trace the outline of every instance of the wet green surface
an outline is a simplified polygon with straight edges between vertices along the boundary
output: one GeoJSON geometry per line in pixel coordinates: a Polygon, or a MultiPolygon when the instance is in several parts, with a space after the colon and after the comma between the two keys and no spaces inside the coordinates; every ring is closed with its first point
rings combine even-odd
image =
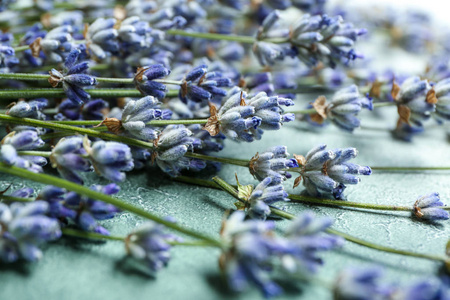
{"type": "MultiPolygon", "coordinates": [[[[152,278],[132,269],[124,259],[124,246],[118,242],[96,243],[70,239],[64,239],[46,246],[42,260],[34,264],[21,263],[9,266],[0,265],[0,299],[206,299],[261,299],[257,290],[252,288],[240,295],[231,294],[223,287],[217,262],[219,252],[214,249],[179,247],[173,250],[173,258],[168,267],[152,278]]],[[[261,141],[250,144],[236,144],[229,141],[221,156],[248,159],[257,151],[263,151],[268,147],[283,144],[287,146],[290,153],[304,154],[317,143],[327,143],[330,148],[354,146],[360,151],[356,163],[373,166],[450,166],[450,147],[443,129],[431,129],[410,144],[394,141],[387,131],[358,130],[352,135],[341,132],[331,126],[325,130],[309,131],[298,123],[293,125],[289,124],[279,132],[266,133],[261,141]]],[[[234,200],[224,192],[171,182],[165,178],[153,167],[145,171],[130,174],[119,195],[123,199],[162,216],[172,215],[182,224],[210,234],[217,236],[224,210],[232,208],[234,200]]],[[[418,221],[405,212],[364,212],[353,209],[318,207],[290,203],[285,205],[287,210],[294,214],[310,208],[318,215],[327,215],[336,219],[334,228],[365,239],[389,246],[427,253],[442,254],[450,233],[450,223],[429,224],[418,221]]],[[[445,202],[450,204],[450,172],[390,173],[375,171],[373,175],[363,178],[360,184],[347,190],[348,200],[353,201],[384,204],[411,205],[420,196],[437,190],[445,202]]],[[[331,280],[345,266],[365,266],[379,263],[386,268],[387,280],[405,283],[418,278],[435,276],[440,266],[437,262],[385,253],[346,243],[341,250],[323,254],[325,263],[318,275],[331,280]]],[[[330,293],[323,287],[288,284],[281,282],[286,291],[282,299],[330,299],[330,293]]],[[[114,235],[125,235],[144,220],[125,212],[103,223],[114,235]]],[[[380,108],[385,115],[384,119],[364,113],[362,118],[366,125],[381,127],[395,123],[395,109],[391,107],[380,108]]],[[[242,183],[256,183],[245,168],[230,166],[225,166],[219,175],[231,182],[236,171],[242,183]]],[[[1,188],[12,182],[15,189],[25,185],[39,188],[37,184],[26,183],[19,179],[0,175],[1,188]]],[[[105,184],[108,182],[92,175],[87,182],[105,184]]],[[[277,221],[278,228],[284,228],[290,221],[277,221]]],[[[293,181],[288,181],[285,186],[290,190],[293,181]]]]}

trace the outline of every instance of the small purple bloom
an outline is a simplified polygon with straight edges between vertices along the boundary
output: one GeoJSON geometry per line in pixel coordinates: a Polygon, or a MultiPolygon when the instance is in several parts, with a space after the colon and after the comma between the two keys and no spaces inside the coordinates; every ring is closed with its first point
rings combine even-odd
{"type": "Polygon", "coordinates": [[[65,199],[67,192],[66,190],[58,187],[52,186],[47,186],[40,190],[36,200],[41,200],[47,202],[49,207],[47,214],[49,216],[60,221],[61,225],[66,225],[69,219],[75,219],[76,215],[76,211],[66,207],[65,204],[65,199]]]}
{"type": "Polygon", "coordinates": [[[294,183],[294,187],[298,185],[303,178],[303,184],[308,194],[315,197],[320,197],[324,194],[332,195],[337,199],[343,199],[342,194],[346,184],[357,184],[361,180],[355,175],[370,175],[372,171],[369,167],[361,166],[347,161],[357,156],[357,150],[354,148],[348,148],[332,150],[326,150],[326,145],[318,145],[309,151],[305,157],[298,155],[294,155],[301,169],[300,175],[294,183]]]}
{"type": "Polygon", "coordinates": [[[28,101],[20,101],[12,106],[8,111],[7,114],[11,116],[21,118],[30,118],[42,120],[45,120],[46,117],[42,111],[43,109],[47,107],[48,103],[47,99],[41,98],[28,101]]]}
{"type": "Polygon", "coordinates": [[[34,150],[43,146],[45,143],[41,140],[36,131],[28,130],[17,132],[12,132],[3,138],[0,148],[0,161],[9,165],[13,165],[20,168],[23,168],[36,173],[42,173],[42,166],[46,165],[47,161],[44,157],[38,156],[22,156],[18,154],[18,151],[34,150]]]}
{"type": "MultiPolygon", "coordinates": [[[[77,226],[86,231],[92,231],[100,234],[109,235],[110,232],[96,222],[99,221],[113,218],[119,211],[119,209],[110,204],[83,196],[81,196],[73,192],[68,192],[64,200],[64,206],[76,212],[76,215],[73,221],[75,222],[77,226]]],[[[95,185],[90,186],[92,190],[108,195],[116,194],[121,189],[114,183],[105,186],[95,185]]]]}
{"type": "Polygon", "coordinates": [[[115,53],[119,50],[119,46],[117,40],[118,33],[114,26],[116,24],[116,20],[113,18],[107,19],[99,18],[89,26],[87,31],[85,35],[86,45],[92,55],[96,58],[100,60],[105,59],[108,53],[115,53]]]}
{"type": "Polygon", "coordinates": [[[168,76],[171,71],[167,68],[160,64],[157,64],[148,66],[139,68],[134,80],[137,89],[144,95],[150,95],[155,97],[161,99],[165,98],[165,94],[167,91],[167,87],[162,83],[155,81],[157,79],[163,78],[168,76]]]}
{"type": "Polygon", "coordinates": [[[125,173],[122,171],[131,171],[134,166],[130,148],[124,144],[116,142],[110,142],[98,141],[93,143],[92,147],[90,146],[90,142],[86,137],[83,141],[84,147],[95,170],[98,174],[109,180],[117,182],[124,181],[126,177],[125,173]]]}
{"type": "Polygon", "coordinates": [[[449,213],[443,209],[438,207],[443,207],[444,203],[441,201],[438,193],[432,193],[425,196],[420,197],[415,203],[413,209],[413,213],[420,219],[435,221],[436,220],[445,220],[449,219],[449,213]]]}
{"type": "MultiPolygon", "coordinates": [[[[72,35],[73,30],[72,26],[68,25],[64,25],[55,28],[49,31],[42,40],[36,39],[35,42],[39,42],[38,49],[42,51],[45,55],[46,60],[52,63],[59,63],[63,61],[68,54],[73,48],[72,43],[72,35]]],[[[39,54],[37,53],[32,56],[39,56],[39,54]]]]}
{"type": "Polygon", "coordinates": [[[250,173],[259,180],[261,181],[268,177],[272,177],[272,184],[279,184],[287,178],[291,178],[291,174],[284,170],[291,168],[295,168],[299,166],[295,159],[288,159],[287,147],[283,146],[275,146],[277,147],[270,148],[264,152],[256,154],[251,160],[249,165],[250,173]]]}
{"type": "Polygon", "coordinates": [[[151,272],[156,272],[158,271],[167,265],[170,259],[170,251],[171,245],[167,242],[176,241],[180,241],[180,238],[164,232],[165,227],[152,221],[148,221],[129,234],[126,240],[125,244],[127,252],[131,257],[145,264],[151,272]]]}
{"type": "Polygon", "coordinates": [[[247,200],[249,207],[247,212],[249,216],[253,219],[257,219],[264,220],[270,215],[270,208],[269,206],[274,204],[279,201],[291,201],[287,198],[288,195],[281,184],[272,184],[272,177],[267,177],[258,184],[252,192],[247,200]]]}
{"type": "Polygon", "coordinates": [[[81,50],[77,49],[73,49],[68,55],[64,63],[64,72],[62,73],[54,69],[50,71],[50,75],[49,81],[52,86],[55,87],[61,82],[64,90],[68,98],[75,103],[79,105],[89,100],[91,96],[82,88],[89,86],[93,86],[97,84],[95,77],[86,74],[89,67],[88,62],[78,62],[81,55],[81,50]]]}
{"type": "Polygon", "coordinates": [[[57,168],[58,171],[61,176],[66,179],[79,184],[83,184],[83,181],[77,172],[88,172],[92,170],[89,161],[84,157],[88,155],[86,151],[83,147],[83,139],[80,137],[72,137],[68,138],[62,138],[56,145],[52,150],[50,157],[50,161],[53,168],[57,168]]]}
{"type": "Polygon", "coordinates": [[[12,203],[10,206],[0,203],[0,226],[1,230],[0,239],[0,259],[5,262],[11,263],[16,261],[20,258],[30,261],[38,261],[42,256],[42,252],[38,246],[52,240],[58,239],[61,235],[60,227],[57,221],[46,216],[48,209],[48,204],[43,201],[37,201],[25,204],[19,203],[12,203]]]}

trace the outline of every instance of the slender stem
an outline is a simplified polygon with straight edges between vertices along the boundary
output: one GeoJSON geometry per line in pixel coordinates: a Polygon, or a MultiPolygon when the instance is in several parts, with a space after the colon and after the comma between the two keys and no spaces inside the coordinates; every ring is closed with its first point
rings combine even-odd
{"type": "Polygon", "coordinates": [[[103,139],[115,141],[123,143],[130,145],[150,149],[148,148],[153,148],[153,144],[135,139],[127,137],[115,135],[113,134],[105,133],[90,129],[72,126],[62,124],[58,124],[46,121],[39,120],[27,118],[21,118],[13,117],[8,115],[0,114],[0,121],[7,123],[11,123],[25,125],[31,125],[31,126],[47,128],[62,131],[67,131],[73,133],[78,133],[87,135],[93,137],[97,137],[103,139]]]}
{"type": "Polygon", "coordinates": [[[293,111],[287,111],[287,113],[302,114],[306,115],[307,114],[312,114],[317,112],[316,109],[312,108],[310,109],[301,110],[293,111]]]}
{"type": "Polygon", "coordinates": [[[126,238],[127,237],[114,236],[98,234],[99,233],[89,232],[84,231],[68,228],[62,228],[62,232],[64,235],[81,238],[90,239],[96,239],[109,240],[120,241],[124,242],[126,238]]]}
{"type": "Polygon", "coordinates": [[[397,104],[394,102],[376,102],[378,103],[373,103],[373,107],[376,108],[384,107],[389,106],[394,106],[397,104]]]}
{"type": "MultiPolygon", "coordinates": [[[[343,237],[345,239],[352,242],[363,246],[381,251],[409,256],[423,258],[433,260],[442,261],[447,263],[450,262],[449,259],[444,256],[412,252],[412,251],[401,250],[381,245],[363,240],[343,232],[331,228],[327,228],[325,232],[343,237]]],[[[238,200],[242,202],[244,201],[238,197],[238,191],[224,180],[218,177],[214,177],[212,180],[220,186],[223,190],[227,192],[238,200]]],[[[287,219],[292,220],[296,218],[296,216],[292,214],[274,207],[270,206],[271,212],[276,215],[287,219]]]]}
{"type": "Polygon", "coordinates": [[[199,239],[207,241],[216,246],[221,248],[224,245],[220,241],[201,233],[171,222],[143,209],[109,196],[95,191],[83,186],[57,177],[44,174],[39,174],[39,176],[32,172],[27,170],[12,166],[9,166],[3,163],[0,163],[0,172],[16,176],[33,181],[56,186],[62,188],[72,191],[84,196],[111,204],[122,210],[128,211],[145,218],[154,221],[174,230],[199,239]]]}
{"type": "MultiPolygon", "coordinates": [[[[118,236],[104,235],[92,232],[88,232],[70,228],[63,228],[62,231],[63,234],[69,236],[90,239],[111,240],[124,242],[126,239],[126,237],[118,236]]],[[[176,246],[200,246],[204,247],[211,246],[215,246],[207,241],[199,240],[195,240],[193,241],[187,241],[183,242],[173,241],[166,241],[168,244],[176,246]]]]}
{"type": "Polygon", "coordinates": [[[248,168],[249,164],[249,161],[247,160],[236,159],[232,158],[216,157],[205,155],[204,154],[192,153],[189,152],[185,154],[186,157],[195,158],[203,160],[216,162],[230,164],[248,168]]]}
{"type": "Polygon", "coordinates": [[[312,204],[326,205],[346,207],[361,208],[365,209],[380,210],[406,211],[412,211],[413,207],[411,206],[404,206],[384,205],[378,204],[362,203],[347,201],[337,200],[321,199],[313,197],[297,195],[289,194],[288,198],[295,201],[292,202],[298,202],[312,204]]]}
{"type": "Polygon", "coordinates": [[[241,43],[248,43],[252,44],[256,42],[257,41],[254,37],[248,36],[242,36],[223,34],[209,33],[191,32],[183,30],[181,30],[172,29],[166,31],[167,34],[172,35],[185,36],[190,37],[207,39],[212,40],[219,40],[223,41],[223,40],[240,42],[241,43]]]}
{"type": "Polygon", "coordinates": [[[0,199],[7,202],[31,202],[36,201],[34,200],[36,199],[32,198],[16,197],[8,195],[0,195],[0,199]]]}
{"type": "MultiPolygon", "coordinates": [[[[62,88],[29,88],[27,89],[14,90],[12,89],[6,89],[0,90],[0,100],[3,99],[9,100],[22,98],[29,99],[42,97],[49,98],[65,98],[66,94],[62,88]]],[[[85,91],[89,93],[92,98],[110,98],[133,97],[144,97],[138,90],[134,89],[111,88],[111,89],[96,89],[86,89],[85,91]]],[[[178,96],[179,90],[170,90],[166,93],[166,97],[174,97],[178,96]]]]}
{"type": "Polygon", "coordinates": [[[20,46],[14,47],[14,51],[17,53],[18,52],[26,51],[24,50],[30,49],[29,45],[23,45],[25,46],[20,46]]]}
{"type": "Polygon", "coordinates": [[[17,154],[21,156],[37,156],[46,157],[50,157],[51,153],[51,151],[18,151],[18,153],[17,154]]]}
{"type": "Polygon", "coordinates": [[[95,77],[98,82],[101,83],[109,83],[126,84],[132,84],[134,83],[134,79],[132,78],[115,78],[99,77],[95,77]]]}
{"type": "Polygon", "coordinates": [[[162,79],[156,79],[152,80],[152,81],[161,83],[169,85],[181,85],[184,83],[181,81],[170,80],[162,79]]]}
{"type": "MultiPolygon", "coordinates": [[[[185,120],[154,120],[147,123],[145,124],[149,125],[158,126],[163,126],[175,124],[189,125],[194,124],[205,124],[207,121],[207,119],[187,119],[185,120]]],[[[96,120],[93,120],[89,121],[52,121],[53,123],[60,124],[70,125],[74,126],[83,125],[98,125],[102,122],[97,120],[96,120]]]]}
{"type": "Polygon", "coordinates": [[[21,73],[0,73],[0,79],[7,79],[18,80],[29,81],[44,80],[48,80],[49,76],[50,77],[48,74],[41,74],[21,73]]]}
{"type": "Polygon", "coordinates": [[[424,171],[443,170],[450,170],[450,167],[444,166],[446,167],[399,167],[381,166],[374,166],[376,167],[371,167],[372,170],[389,171],[424,171]]]}

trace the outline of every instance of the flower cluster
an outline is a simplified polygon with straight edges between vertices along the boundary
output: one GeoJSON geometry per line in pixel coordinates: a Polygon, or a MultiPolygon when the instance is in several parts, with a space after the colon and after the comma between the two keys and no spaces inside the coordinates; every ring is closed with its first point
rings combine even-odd
{"type": "Polygon", "coordinates": [[[238,88],[234,88],[229,93],[218,111],[214,104],[210,104],[210,117],[204,128],[213,136],[217,135],[219,132],[233,140],[251,142],[256,139],[260,139],[264,129],[267,130],[276,130],[280,129],[283,123],[292,121],[295,117],[292,113],[283,114],[282,106],[292,106],[294,101],[276,96],[267,96],[266,92],[261,92],[247,100],[247,94],[238,88]]]}
{"type": "Polygon", "coordinates": [[[59,83],[62,83],[63,88],[68,98],[75,103],[79,105],[89,100],[90,96],[83,88],[87,86],[92,86],[97,84],[95,77],[86,74],[89,67],[88,62],[79,62],[81,51],[80,49],[75,49],[70,52],[64,63],[65,71],[62,73],[54,69],[50,71],[49,83],[54,87],[58,86],[59,83]]]}
{"type": "Polygon", "coordinates": [[[281,287],[270,279],[271,272],[277,263],[281,266],[282,270],[290,274],[315,272],[321,261],[316,255],[318,251],[329,250],[339,246],[342,242],[340,238],[328,235],[322,234],[323,230],[332,224],[328,219],[317,219],[309,212],[297,217],[288,229],[285,236],[275,236],[273,232],[274,223],[255,220],[244,221],[245,213],[241,211],[236,211],[222,225],[221,235],[224,242],[230,243],[230,248],[221,255],[220,266],[225,273],[230,287],[236,291],[242,291],[250,284],[257,286],[267,298],[279,295],[282,291],[281,287]]]}
{"type": "Polygon", "coordinates": [[[355,148],[351,148],[330,150],[326,150],[326,145],[322,144],[315,147],[308,152],[306,156],[298,155],[294,155],[297,162],[300,167],[300,176],[295,179],[294,187],[298,186],[303,178],[303,185],[306,189],[307,193],[312,196],[319,197],[325,195],[332,195],[335,199],[343,199],[343,192],[347,184],[356,184],[360,182],[360,178],[355,175],[370,175],[372,171],[369,167],[361,166],[347,161],[356,157],[358,152],[355,148]]]}

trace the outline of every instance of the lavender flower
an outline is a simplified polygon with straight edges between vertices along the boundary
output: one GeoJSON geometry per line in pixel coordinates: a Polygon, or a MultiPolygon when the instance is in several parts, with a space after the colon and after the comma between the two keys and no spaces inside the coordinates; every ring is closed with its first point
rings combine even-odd
{"type": "Polygon", "coordinates": [[[20,101],[12,106],[6,113],[14,117],[23,118],[30,118],[42,120],[45,120],[46,117],[42,111],[46,106],[47,108],[48,103],[47,99],[40,98],[28,101],[20,101]]]}
{"type": "Polygon", "coordinates": [[[52,150],[50,157],[50,161],[53,168],[57,168],[58,171],[61,176],[66,179],[79,184],[83,184],[83,181],[80,177],[77,172],[86,172],[91,171],[91,167],[89,161],[83,157],[87,155],[86,151],[83,147],[83,139],[80,137],[72,137],[68,138],[62,138],[56,145],[52,150]]]}
{"type": "Polygon", "coordinates": [[[48,203],[41,201],[36,201],[28,204],[16,203],[12,203],[10,206],[0,203],[0,225],[1,229],[0,244],[0,259],[5,262],[14,262],[21,258],[30,261],[38,261],[42,256],[42,251],[37,247],[48,241],[58,239],[61,235],[61,231],[57,221],[44,215],[48,210],[48,203]]]}
{"type": "Polygon", "coordinates": [[[130,234],[128,236],[125,243],[127,253],[136,260],[141,261],[147,266],[150,271],[154,272],[158,271],[167,265],[170,259],[170,250],[171,246],[168,242],[181,240],[173,235],[164,232],[165,227],[152,221],[148,221],[136,229],[130,234]]]}
{"type": "Polygon", "coordinates": [[[127,145],[116,142],[112,142],[96,141],[91,148],[89,139],[86,136],[83,141],[83,145],[96,172],[107,179],[116,182],[125,180],[126,176],[122,171],[131,171],[134,166],[130,149],[127,145]]]}
{"type": "Polygon", "coordinates": [[[192,150],[197,146],[201,144],[201,141],[195,138],[190,137],[192,132],[182,125],[168,125],[161,133],[158,138],[154,141],[155,149],[152,154],[152,162],[156,161],[157,164],[163,171],[171,176],[178,176],[181,170],[184,169],[198,170],[203,169],[206,165],[205,161],[184,157],[188,150],[192,150]]]}
{"type": "Polygon", "coordinates": [[[165,94],[167,90],[166,86],[162,83],[153,80],[168,76],[171,71],[160,64],[156,64],[145,67],[139,68],[135,76],[134,81],[138,90],[144,95],[150,95],[155,97],[161,99],[165,98],[165,94]]]}
{"type": "Polygon", "coordinates": [[[291,174],[284,170],[291,168],[295,168],[299,166],[295,159],[288,159],[287,147],[283,146],[275,146],[277,147],[270,148],[261,154],[257,153],[250,161],[249,165],[250,173],[260,181],[261,181],[268,177],[272,178],[272,184],[280,184],[284,180],[291,177],[291,174]]]}
{"type": "Polygon", "coordinates": [[[382,274],[382,270],[378,268],[362,269],[350,268],[341,272],[335,284],[334,291],[334,300],[380,300],[387,299],[391,291],[388,287],[382,286],[378,281],[382,274]]]}
{"type": "Polygon", "coordinates": [[[119,46],[116,39],[118,35],[117,30],[113,28],[116,22],[114,18],[107,19],[99,18],[90,25],[84,33],[87,47],[95,58],[102,60],[106,58],[107,53],[115,53],[119,50],[119,46]]]}
{"type": "Polygon", "coordinates": [[[127,103],[122,113],[122,118],[121,122],[115,119],[108,120],[104,120],[110,131],[117,133],[122,126],[130,134],[140,139],[147,140],[153,140],[157,138],[158,132],[152,127],[146,124],[152,120],[159,119],[162,115],[162,110],[155,107],[159,104],[157,99],[151,96],[147,96],[137,100],[132,100],[127,103]],[[112,122],[116,120],[116,124],[112,122]],[[109,126],[108,124],[113,124],[109,126]]]}
{"type": "Polygon", "coordinates": [[[442,300],[450,298],[450,288],[446,283],[435,280],[430,279],[427,279],[414,283],[412,285],[398,289],[393,298],[395,300],[442,300]]]}
{"type": "Polygon", "coordinates": [[[436,94],[435,95],[437,99],[435,116],[440,120],[450,120],[450,78],[449,78],[438,81],[434,87],[434,89],[436,94]]]}
{"type": "Polygon", "coordinates": [[[39,137],[36,131],[28,130],[17,132],[12,132],[3,138],[0,148],[0,161],[9,165],[13,165],[20,168],[23,168],[36,173],[42,173],[42,166],[46,165],[47,161],[44,157],[39,156],[19,155],[17,151],[33,150],[37,148],[42,147],[45,143],[39,137]]]}
{"type": "Polygon", "coordinates": [[[347,184],[356,184],[361,180],[355,175],[370,175],[371,171],[370,167],[364,167],[347,161],[357,156],[357,150],[354,148],[350,148],[331,150],[326,150],[326,145],[322,144],[313,148],[307,153],[306,157],[299,155],[294,156],[301,168],[300,175],[295,181],[294,187],[298,186],[303,177],[303,184],[308,194],[315,197],[319,197],[325,194],[331,194],[337,199],[342,199],[342,194],[347,184]]]}
{"type": "Polygon", "coordinates": [[[67,192],[66,190],[58,187],[52,186],[47,186],[40,190],[36,200],[40,200],[44,201],[48,203],[48,207],[47,215],[54,219],[60,220],[61,226],[67,224],[69,220],[75,219],[77,212],[65,206],[65,199],[67,192]]]}
{"type": "Polygon", "coordinates": [[[64,25],[55,28],[51,30],[46,34],[44,38],[38,37],[30,44],[31,52],[34,57],[39,57],[41,49],[44,54],[45,54],[46,60],[52,63],[59,63],[63,61],[67,55],[72,49],[72,38],[71,34],[73,30],[72,26],[68,25],[64,25]]]}
{"type": "Polygon", "coordinates": [[[231,244],[230,249],[222,254],[219,261],[220,267],[225,274],[229,285],[232,290],[239,292],[243,291],[249,284],[253,284],[261,290],[265,297],[273,297],[282,293],[282,289],[275,282],[271,281],[269,275],[272,256],[275,252],[284,250],[284,246],[281,241],[271,236],[274,226],[274,222],[265,222],[256,220],[244,221],[245,213],[241,211],[236,211],[222,224],[221,235],[223,240],[231,244]]]}
{"type": "MultiPolygon", "coordinates": [[[[83,196],[78,195],[74,192],[68,192],[64,200],[64,206],[77,212],[73,221],[75,222],[77,226],[86,231],[92,231],[100,234],[109,235],[109,231],[97,223],[97,221],[109,219],[113,218],[119,211],[115,206],[83,196]]],[[[116,194],[121,189],[114,183],[105,186],[95,185],[90,186],[92,190],[108,195],[116,194]]]]}
{"type": "Polygon", "coordinates": [[[90,96],[87,92],[83,90],[83,87],[97,85],[97,80],[93,77],[87,74],[86,74],[89,67],[88,62],[82,62],[76,63],[80,60],[81,52],[79,49],[75,49],[70,52],[64,63],[65,71],[62,73],[54,69],[50,71],[49,83],[55,88],[61,81],[64,90],[68,98],[75,103],[80,105],[84,102],[89,100],[90,96]]]}
{"type": "MultiPolygon", "coordinates": [[[[8,68],[12,68],[13,67],[19,63],[19,59],[15,56],[15,49],[9,46],[0,44],[0,69],[8,68]]],[[[0,35],[2,35],[1,33],[0,31],[0,35]]]]}
{"type": "Polygon", "coordinates": [[[317,256],[319,251],[327,251],[342,246],[344,240],[340,237],[324,233],[325,229],[331,226],[334,221],[328,217],[317,218],[312,212],[308,211],[296,217],[291,224],[285,233],[285,236],[288,240],[293,251],[286,254],[282,257],[282,265],[284,269],[291,273],[308,271],[309,272],[316,272],[319,266],[323,264],[323,262],[321,258],[317,256]]]}
{"type": "Polygon", "coordinates": [[[148,48],[152,44],[153,40],[150,34],[152,30],[148,22],[141,21],[138,16],[134,16],[127,18],[120,23],[120,27],[117,32],[118,32],[118,37],[121,42],[120,48],[129,52],[137,51],[143,48],[148,48]]]}
{"type": "Polygon", "coordinates": [[[449,213],[446,211],[438,207],[444,206],[443,202],[441,201],[438,193],[432,193],[425,196],[420,197],[415,203],[413,209],[413,213],[420,219],[435,221],[436,220],[445,220],[449,219],[449,213]]]}
{"type": "Polygon", "coordinates": [[[55,116],[55,119],[59,120],[63,120],[67,119],[72,120],[104,120],[104,110],[108,108],[108,103],[101,99],[94,99],[88,102],[81,106],[66,98],[58,107],[60,113],[55,116]]]}
{"type": "Polygon", "coordinates": [[[270,214],[270,209],[269,205],[273,205],[275,203],[279,201],[291,201],[287,198],[288,196],[281,184],[272,184],[272,177],[267,177],[259,183],[251,193],[246,200],[249,206],[247,213],[252,219],[256,219],[265,220],[270,214]]]}
{"type": "Polygon", "coordinates": [[[422,127],[422,122],[430,118],[431,113],[435,111],[435,105],[437,101],[435,94],[435,91],[426,80],[422,80],[418,77],[410,77],[404,81],[400,87],[394,82],[391,93],[398,107],[399,119],[397,126],[398,127],[403,123],[416,127],[422,127]]]}
{"type": "Polygon", "coordinates": [[[310,114],[311,121],[321,124],[328,119],[341,129],[351,132],[360,126],[360,120],[356,117],[362,108],[373,109],[372,98],[368,97],[361,97],[356,85],[352,85],[342,89],[335,93],[331,102],[326,105],[326,97],[321,96],[312,104],[317,112],[311,115],[310,114]]]}
{"type": "Polygon", "coordinates": [[[255,108],[249,105],[245,105],[245,101],[246,93],[242,92],[238,88],[234,88],[228,93],[227,98],[219,110],[212,104],[210,104],[210,114],[211,116],[204,128],[213,136],[221,133],[233,140],[250,142],[255,139],[254,133],[251,129],[255,129],[260,125],[262,120],[260,117],[254,116],[255,112],[255,108]]]}
{"type": "MultiPolygon", "coordinates": [[[[23,188],[21,188],[12,192],[9,196],[21,198],[30,198],[34,192],[35,191],[31,188],[25,187],[23,188]]],[[[4,193],[5,191],[1,192],[4,193]]]]}
{"type": "Polygon", "coordinates": [[[213,97],[223,97],[228,93],[221,87],[229,87],[233,84],[230,79],[225,77],[219,72],[208,72],[208,68],[207,65],[201,65],[194,68],[187,74],[182,83],[179,96],[182,101],[186,103],[188,100],[196,102],[201,102],[210,100],[213,97]]]}

